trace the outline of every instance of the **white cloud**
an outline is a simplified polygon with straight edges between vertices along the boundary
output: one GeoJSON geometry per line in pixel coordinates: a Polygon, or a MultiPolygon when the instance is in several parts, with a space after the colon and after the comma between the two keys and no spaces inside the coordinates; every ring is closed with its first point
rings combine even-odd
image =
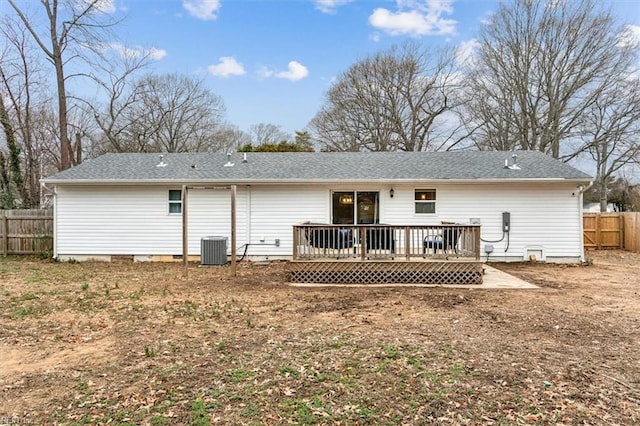
{"type": "Polygon", "coordinates": [[[288,69],[285,71],[275,71],[265,66],[259,67],[256,73],[258,77],[262,79],[273,78],[280,78],[289,80],[293,82],[301,80],[308,76],[309,72],[306,66],[303,65],[296,61],[290,61],[288,64],[288,69]]]}
{"type": "Polygon", "coordinates": [[[240,76],[245,74],[245,70],[242,64],[238,63],[235,58],[231,57],[220,57],[220,62],[215,65],[211,65],[207,67],[208,72],[214,76],[225,77],[225,78],[233,75],[240,76]]]}
{"type": "Polygon", "coordinates": [[[115,13],[116,9],[115,3],[114,0],[99,0],[95,3],[94,7],[98,10],[104,13],[111,14],[115,13]]]}
{"type": "Polygon", "coordinates": [[[618,43],[621,47],[625,47],[636,46],[640,45],[640,26],[636,25],[626,25],[624,29],[618,38],[618,43]]]}
{"type": "Polygon", "coordinates": [[[205,20],[217,20],[217,13],[221,6],[220,0],[183,0],[182,4],[185,10],[192,16],[198,19],[205,20]]]}
{"type": "Polygon", "coordinates": [[[338,7],[349,3],[354,0],[314,0],[315,5],[317,9],[324,13],[330,14],[335,13],[338,7]]]}
{"type": "Polygon", "coordinates": [[[280,78],[287,79],[291,81],[298,81],[308,76],[308,69],[303,65],[296,61],[290,61],[288,64],[288,70],[279,72],[275,74],[275,77],[280,78]]]}
{"type": "Polygon", "coordinates": [[[146,56],[154,60],[158,60],[162,59],[167,56],[167,52],[165,50],[152,47],[148,49],[140,47],[128,47],[120,43],[110,43],[107,47],[118,53],[119,56],[123,58],[140,58],[146,56]]]}
{"type": "Polygon", "coordinates": [[[472,65],[474,61],[474,57],[480,46],[480,44],[477,39],[474,38],[469,40],[461,42],[456,49],[456,58],[459,64],[463,66],[472,65]]]}
{"type": "Polygon", "coordinates": [[[162,59],[167,56],[167,54],[166,50],[162,49],[158,49],[154,47],[153,47],[148,50],[148,51],[150,58],[155,59],[153,60],[158,60],[162,59]]]}
{"type": "Polygon", "coordinates": [[[455,34],[456,21],[451,19],[444,18],[443,15],[449,15],[453,13],[452,0],[396,0],[398,11],[393,11],[383,8],[378,8],[370,15],[369,20],[370,25],[391,35],[410,35],[414,36],[455,34]]]}
{"type": "Polygon", "coordinates": [[[258,68],[257,73],[258,77],[262,79],[265,79],[270,78],[274,75],[274,71],[265,66],[262,66],[258,68]]]}

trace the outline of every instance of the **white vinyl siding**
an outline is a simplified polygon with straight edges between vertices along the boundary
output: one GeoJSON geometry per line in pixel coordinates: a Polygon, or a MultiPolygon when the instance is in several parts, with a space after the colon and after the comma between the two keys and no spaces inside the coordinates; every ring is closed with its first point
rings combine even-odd
{"type": "MultiPolygon", "coordinates": [[[[491,257],[496,261],[501,257],[511,260],[523,259],[525,248],[535,246],[544,248],[546,257],[567,257],[578,258],[582,255],[581,238],[581,217],[579,197],[576,191],[576,185],[569,183],[530,183],[504,184],[455,184],[437,185],[437,215],[414,215],[414,186],[399,187],[395,186],[394,198],[386,203],[383,210],[385,222],[393,224],[438,224],[442,221],[451,221],[468,224],[471,218],[479,218],[481,223],[481,237],[486,240],[499,240],[502,236],[502,212],[511,212],[511,228],[508,250],[505,254],[507,239],[493,244],[494,252],[491,257]]],[[[481,255],[484,247],[484,241],[481,246],[481,255]]]]}
{"type": "MultiPolygon", "coordinates": [[[[168,187],[80,187],[59,187],[57,191],[56,246],[58,255],[70,256],[77,255],[182,255],[182,214],[168,214],[168,187]]],[[[203,236],[225,236],[230,238],[230,190],[197,190],[191,189],[188,193],[188,253],[197,256],[200,252],[200,241],[203,236]]],[[[238,241],[246,231],[246,209],[239,209],[237,216],[238,241]]],[[[239,190],[237,198],[239,203],[243,202],[245,194],[239,190]]]]}
{"type": "Polygon", "coordinates": [[[248,251],[251,255],[259,255],[263,256],[272,255],[290,256],[292,252],[293,225],[305,222],[328,223],[329,209],[329,189],[322,186],[276,186],[262,187],[252,186],[250,190],[250,196],[251,222],[250,227],[251,245],[248,251]],[[280,247],[275,247],[275,239],[280,239],[280,247]],[[259,240],[264,237],[264,244],[259,240]]]}
{"type": "Polygon", "coordinates": [[[168,215],[168,187],[101,187],[79,186],[77,187],[58,187],[56,198],[57,220],[56,225],[56,246],[58,255],[110,255],[179,254],[181,250],[181,215],[168,215]]]}
{"type": "MultiPolygon", "coordinates": [[[[471,218],[480,219],[483,240],[499,240],[502,236],[502,212],[511,213],[511,230],[506,254],[507,240],[494,243],[493,260],[523,260],[527,247],[542,248],[546,258],[581,258],[582,252],[580,197],[573,183],[549,183],[443,184],[415,184],[393,185],[394,197],[389,196],[390,185],[269,185],[237,186],[237,254],[242,255],[245,244],[249,244],[247,256],[288,257],[292,252],[292,225],[306,222],[331,223],[331,192],[336,191],[380,191],[380,223],[398,225],[439,224],[442,220],[468,224],[471,218]],[[436,214],[415,214],[415,191],[420,188],[435,189],[437,193],[436,214]]],[[[182,255],[182,215],[168,214],[168,191],[176,188],[168,186],[123,186],[119,187],[79,186],[58,186],[56,200],[55,240],[57,256],[92,255],[182,255]]],[[[231,224],[230,190],[189,189],[187,206],[189,254],[199,255],[201,238],[207,236],[223,236],[228,238],[230,251],[231,224]]]]}

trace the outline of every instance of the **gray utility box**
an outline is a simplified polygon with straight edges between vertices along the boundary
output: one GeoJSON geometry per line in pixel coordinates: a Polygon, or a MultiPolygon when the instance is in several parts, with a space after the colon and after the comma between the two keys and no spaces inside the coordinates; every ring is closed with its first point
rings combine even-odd
{"type": "Polygon", "coordinates": [[[201,238],[201,265],[225,265],[227,262],[227,237],[219,236],[209,236],[201,238]]]}

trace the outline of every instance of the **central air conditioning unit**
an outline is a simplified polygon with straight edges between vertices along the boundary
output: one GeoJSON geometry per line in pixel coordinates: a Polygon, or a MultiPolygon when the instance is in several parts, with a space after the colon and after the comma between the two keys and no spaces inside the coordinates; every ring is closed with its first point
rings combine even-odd
{"type": "Polygon", "coordinates": [[[201,265],[206,266],[214,266],[225,265],[227,262],[227,237],[219,236],[209,236],[201,238],[201,265]]]}

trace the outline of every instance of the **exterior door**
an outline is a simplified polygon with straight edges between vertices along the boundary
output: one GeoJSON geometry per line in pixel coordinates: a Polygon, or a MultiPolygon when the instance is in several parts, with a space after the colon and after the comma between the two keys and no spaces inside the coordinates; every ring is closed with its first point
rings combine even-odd
{"type": "Polygon", "coordinates": [[[375,224],[379,223],[379,192],[375,191],[337,191],[332,193],[332,224],[375,224]]]}

